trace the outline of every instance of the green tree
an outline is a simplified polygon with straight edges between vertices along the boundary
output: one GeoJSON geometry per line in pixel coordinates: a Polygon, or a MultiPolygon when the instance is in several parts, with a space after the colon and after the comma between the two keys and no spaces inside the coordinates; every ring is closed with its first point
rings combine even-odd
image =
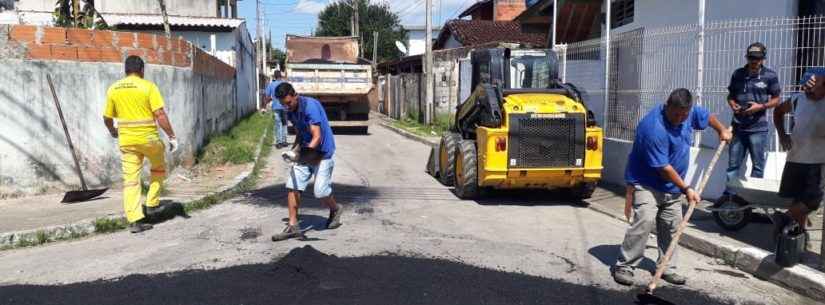
{"type": "Polygon", "coordinates": [[[358,1],[359,13],[359,32],[357,36],[361,37],[362,57],[372,59],[373,39],[373,32],[378,31],[378,45],[377,50],[379,62],[398,58],[403,55],[395,45],[395,41],[405,42],[407,38],[407,31],[400,23],[400,17],[390,10],[388,2],[376,3],[371,3],[367,0],[345,0],[331,3],[318,14],[318,25],[315,31],[315,36],[351,36],[351,19],[354,1],[358,1]]]}
{"type": "Polygon", "coordinates": [[[278,48],[274,48],[270,46],[270,60],[277,61],[282,69],[283,69],[284,65],[285,65],[286,53],[282,50],[278,48]]]}
{"type": "Polygon", "coordinates": [[[94,0],[57,0],[55,6],[55,10],[53,14],[54,24],[61,27],[75,27],[97,29],[105,29],[109,27],[95,8],[94,0]]]}

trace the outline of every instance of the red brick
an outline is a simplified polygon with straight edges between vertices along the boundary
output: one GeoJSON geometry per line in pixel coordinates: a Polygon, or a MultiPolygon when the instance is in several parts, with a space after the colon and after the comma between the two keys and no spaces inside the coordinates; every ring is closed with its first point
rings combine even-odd
{"type": "Polygon", "coordinates": [[[33,44],[28,46],[27,55],[27,59],[52,59],[51,47],[46,45],[37,45],[33,44]]]}
{"type": "Polygon", "coordinates": [[[110,47],[114,46],[114,32],[110,31],[103,31],[97,30],[93,32],[93,36],[92,45],[99,47],[110,47]]]}
{"type": "Polygon", "coordinates": [[[141,49],[130,49],[126,51],[126,56],[130,56],[135,55],[133,56],[138,56],[145,61],[146,59],[146,54],[145,50],[141,49]]]}
{"type": "Polygon", "coordinates": [[[186,66],[186,64],[187,60],[185,55],[179,52],[174,52],[173,55],[173,64],[176,66],[182,66],[180,67],[186,66]]]}
{"type": "Polygon", "coordinates": [[[78,48],[73,46],[52,45],[52,59],[63,60],[78,60],[78,48]]]}
{"type": "Polygon", "coordinates": [[[120,33],[116,33],[117,39],[117,46],[122,47],[132,48],[135,47],[136,38],[135,37],[135,33],[123,32],[118,32],[120,33]]]}
{"type": "Polygon", "coordinates": [[[122,62],[123,60],[122,54],[119,49],[110,47],[108,48],[104,48],[100,49],[100,61],[105,62],[122,62]]]}
{"type": "Polygon", "coordinates": [[[181,50],[184,53],[190,53],[191,51],[191,43],[187,41],[182,41],[181,50]]]}
{"type": "Polygon", "coordinates": [[[166,50],[170,50],[169,45],[169,39],[162,35],[158,35],[157,37],[156,35],[157,47],[159,49],[166,50]]]}
{"type": "Polygon", "coordinates": [[[69,28],[66,33],[67,41],[71,44],[79,46],[88,46],[92,45],[92,31],[84,29],[74,28],[69,28]]]}
{"type": "Polygon", "coordinates": [[[43,35],[40,41],[43,44],[57,44],[62,45],[66,43],[66,32],[65,28],[43,27],[43,35]]]}
{"type": "Polygon", "coordinates": [[[137,39],[139,48],[150,49],[154,49],[155,47],[154,41],[155,35],[143,33],[138,33],[138,37],[137,39]]]}
{"type": "Polygon", "coordinates": [[[165,51],[163,52],[159,52],[159,59],[161,64],[166,65],[171,65],[173,64],[172,57],[172,52],[165,51]]]}
{"type": "Polygon", "coordinates": [[[37,26],[21,25],[12,26],[10,33],[10,39],[20,42],[34,42],[36,38],[37,26]]]}
{"type": "Polygon", "coordinates": [[[169,50],[173,52],[179,52],[180,50],[180,45],[181,37],[178,36],[170,40],[170,45],[169,50]]]}
{"type": "Polygon", "coordinates": [[[144,50],[145,52],[145,57],[143,58],[147,63],[154,64],[159,64],[160,62],[158,55],[158,52],[154,50],[144,50]]]}

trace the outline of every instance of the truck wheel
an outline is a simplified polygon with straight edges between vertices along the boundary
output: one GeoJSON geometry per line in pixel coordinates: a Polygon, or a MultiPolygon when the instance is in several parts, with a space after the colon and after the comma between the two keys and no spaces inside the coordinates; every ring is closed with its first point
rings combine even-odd
{"type": "Polygon", "coordinates": [[[446,132],[442,137],[439,147],[439,152],[438,156],[439,160],[438,165],[438,176],[441,183],[447,186],[452,186],[454,181],[455,171],[456,153],[458,142],[462,139],[458,133],[446,132]]]}
{"type": "Polygon", "coordinates": [[[580,200],[587,199],[591,198],[596,188],[596,183],[582,183],[568,190],[570,195],[571,199],[580,200]]]}
{"type": "Polygon", "coordinates": [[[479,196],[480,189],[478,182],[477,151],[476,152],[475,142],[471,140],[463,140],[459,142],[457,150],[457,155],[455,171],[455,191],[459,198],[464,199],[473,199],[479,196]]]}

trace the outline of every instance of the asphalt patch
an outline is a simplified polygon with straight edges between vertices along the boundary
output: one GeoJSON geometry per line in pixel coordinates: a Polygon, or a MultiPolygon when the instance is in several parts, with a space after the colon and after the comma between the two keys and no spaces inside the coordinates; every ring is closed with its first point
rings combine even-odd
{"type": "MultiPolygon", "coordinates": [[[[195,270],[153,275],[132,275],[115,280],[87,282],[55,286],[19,285],[0,287],[0,304],[230,304],[361,304],[566,304],[636,304],[635,289],[613,290],[515,273],[492,270],[439,259],[415,258],[393,255],[341,258],[321,253],[310,246],[294,249],[281,259],[265,264],[244,265],[214,270],[195,270]]],[[[656,296],[679,305],[710,305],[735,303],[711,298],[699,292],[665,286],[656,290],[656,296]]]]}

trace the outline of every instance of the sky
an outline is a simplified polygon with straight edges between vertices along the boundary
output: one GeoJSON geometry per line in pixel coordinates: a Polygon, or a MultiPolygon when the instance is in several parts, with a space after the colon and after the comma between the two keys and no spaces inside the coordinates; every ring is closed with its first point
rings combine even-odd
{"type": "MultiPolygon", "coordinates": [[[[264,35],[271,31],[273,46],[283,49],[285,34],[311,35],[317,24],[317,14],[327,5],[338,0],[260,0],[262,13],[267,24],[264,30],[264,35]]],[[[390,9],[401,17],[402,25],[407,26],[425,25],[425,0],[369,0],[374,3],[383,2],[389,3],[390,9]]],[[[433,0],[433,26],[440,25],[452,18],[456,18],[459,13],[473,4],[477,0],[433,0]]],[[[256,34],[256,0],[239,0],[239,17],[245,19],[250,33],[254,38],[256,34]]]]}

